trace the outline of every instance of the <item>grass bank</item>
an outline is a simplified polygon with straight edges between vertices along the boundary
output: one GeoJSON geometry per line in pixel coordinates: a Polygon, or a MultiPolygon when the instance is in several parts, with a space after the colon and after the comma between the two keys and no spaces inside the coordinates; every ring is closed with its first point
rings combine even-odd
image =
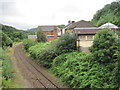
{"type": "Polygon", "coordinates": [[[15,81],[17,81],[16,78],[20,78],[18,76],[20,75],[16,75],[16,73],[14,72],[16,72],[14,63],[13,62],[15,61],[14,52],[15,47],[20,43],[14,43],[13,47],[11,48],[9,47],[5,49],[0,48],[1,53],[2,53],[0,57],[1,61],[0,62],[1,62],[1,66],[0,67],[2,68],[1,73],[2,71],[2,81],[1,79],[2,83],[1,81],[1,87],[4,88],[18,88],[22,87],[21,84],[20,86],[18,82],[20,81],[17,82],[15,81]]]}

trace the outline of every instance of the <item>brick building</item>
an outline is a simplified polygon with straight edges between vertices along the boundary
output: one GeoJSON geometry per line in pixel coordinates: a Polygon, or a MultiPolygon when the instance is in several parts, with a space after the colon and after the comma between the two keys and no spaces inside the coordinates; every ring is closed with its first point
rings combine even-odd
{"type": "Polygon", "coordinates": [[[47,38],[47,40],[48,42],[56,39],[60,37],[58,37],[58,32],[61,30],[55,25],[46,25],[42,26],[38,26],[38,30],[42,30],[46,36],[47,38]]]}
{"type": "Polygon", "coordinates": [[[74,21],[70,22],[69,23],[63,30],[63,33],[68,32],[74,33],[76,36],[77,42],[76,42],[78,49],[82,49],[80,50],[87,52],[89,47],[92,46],[95,34],[96,34],[96,32],[100,30],[99,28],[93,25],[89,22],[82,20],[81,21],[75,22],[74,21]]]}

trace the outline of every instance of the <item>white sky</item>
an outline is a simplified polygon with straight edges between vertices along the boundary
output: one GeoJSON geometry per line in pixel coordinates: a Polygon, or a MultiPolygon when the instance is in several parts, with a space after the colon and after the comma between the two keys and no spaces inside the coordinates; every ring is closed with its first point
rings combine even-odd
{"type": "Polygon", "coordinates": [[[36,27],[39,25],[54,25],[65,24],[65,26],[68,22],[68,20],[78,21],[81,20],[86,20],[88,21],[92,19],[94,14],[96,13],[96,11],[104,7],[104,5],[109,4],[116,0],[0,0],[0,23],[3,24],[10,25],[15,27],[19,29],[27,29],[31,28],[36,27]]]}

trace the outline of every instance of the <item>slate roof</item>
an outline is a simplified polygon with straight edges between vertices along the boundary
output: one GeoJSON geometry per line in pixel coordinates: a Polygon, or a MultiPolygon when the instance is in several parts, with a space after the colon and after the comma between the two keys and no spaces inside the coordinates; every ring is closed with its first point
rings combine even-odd
{"type": "Polygon", "coordinates": [[[56,29],[57,28],[59,27],[55,26],[51,26],[47,25],[49,26],[45,25],[47,26],[38,26],[38,28],[39,28],[43,31],[52,31],[56,29]]]}
{"type": "Polygon", "coordinates": [[[75,29],[75,33],[79,34],[80,35],[92,35],[97,34],[95,33],[101,29],[75,29]]]}
{"type": "Polygon", "coordinates": [[[74,23],[73,23],[66,28],[67,29],[72,29],[82,27],[97,27],[93,25],[89,22],[82,20],[74,23]]]}

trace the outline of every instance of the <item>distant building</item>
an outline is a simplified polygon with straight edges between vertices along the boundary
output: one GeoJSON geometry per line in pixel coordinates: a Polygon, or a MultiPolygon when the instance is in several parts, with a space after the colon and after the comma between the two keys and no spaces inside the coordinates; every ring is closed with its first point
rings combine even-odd
{"type": "Polygon", "coordinates": [[[72,22],[67,25],[63,30],[64,30],[63,33],[67,32],[67,31],[75,34],[76,36],[77,42],[76,42],[78,49],[81,49],[83,51],[88,52],[88,48],[91,46],[92,46],[95,34],[96,34],[96,32],[100,30],[100,29],[93,25],[89,22],[83,20],[76,22],[72,22]]]}
{"type": "Polygon", "coordinates": [[[38,26],[38,29],[41,29],[43,31],[47,38],[47,41],[51,41],[57,39],[59,36],[60,29],[56,26],[54,25],[45,25],[43,26],[38,26]]]}
{"type": "Polygon", "coordinates": [[[28,35],[28,39],[32,40],[36,40],[37,39],[37,35],[28,35]]]}
{"type": "Polygon", "coordinates": [[[117,26],[111,23],[106,23],[104,24],[99,27],[100,29],[107,28],[111,29],[112,30],[118,35],[120,35],[120,28],[117,26]]]}

